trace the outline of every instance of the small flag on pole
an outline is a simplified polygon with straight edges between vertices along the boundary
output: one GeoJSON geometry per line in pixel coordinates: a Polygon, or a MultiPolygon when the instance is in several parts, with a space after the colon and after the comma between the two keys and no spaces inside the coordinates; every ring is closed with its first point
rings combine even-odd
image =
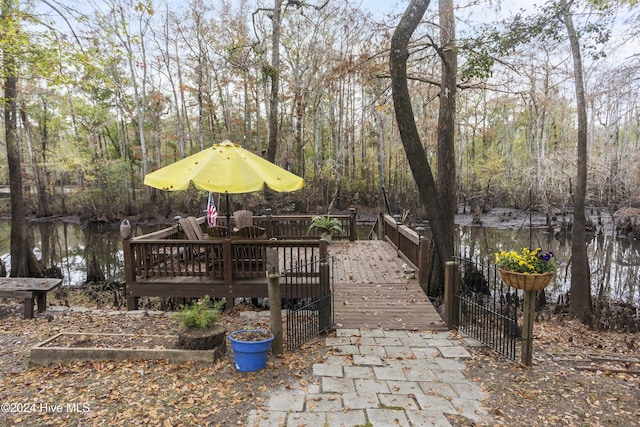
{"type": "Polygon", "coordinates": [[[212,227],[217,225],[217,216],[218,216],[216,207],[214,203],[214,200],[213,195],[210,191],[208,199],[207,212],[207,222],[209,227],[212,227]]]}

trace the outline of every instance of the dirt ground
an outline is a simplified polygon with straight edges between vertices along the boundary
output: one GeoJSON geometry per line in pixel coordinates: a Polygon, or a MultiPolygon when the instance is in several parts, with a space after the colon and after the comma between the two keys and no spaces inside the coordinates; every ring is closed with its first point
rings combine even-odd
{"type": "MultiPolygon", "coordinates": [[[[526,368],[502,358],[486,348],[472,349],[473,359],[467,363],[467,376],[482,385],[490,397],[483,403],[495,420],[495,425],[512,426],[545,426],[549,425],[586,426],[640,426],[640,334],[596,331],[589,329],[575,320],[559,316],[553,316],[534,325],[534,367],[526,368]]],[[[463,420],[459,425],[466,425],[463,420]]]]}
{"type": "MultiPolygon", "coordinates": [[[[138,333],[148,335],[175,334],[177,321],[162,313],[132,315],[113,311],[100,302],[101,312],[82,295],[66,295],[63,301],[50,300],[51,305],[70,303],[76,310],[52,309],[32,320],[21,319],[21,306],[17,300],[0,300],[0,404],[0,426],[100,426],[104,425],[219,426],[245,425],[250,410],[265,405],[272,389],[305,389],[313,382],[312,365],[321,361],[324,353],[324,338],[315,339],[296,352],[270,357],[266,369],[255,373],[239,373],[235,368],[231,350],[217,363],[150,361],[117,361],[72,362],[45,367],[29,366],[29,351],[31,347],[60,332],[138,333]]],[[[483,404],[496,421],[490,425],[521,426],[567,425],[576,426],[640,426],[640,334],[592,331],[565,316],[552,316],[535,324],[534,366],[529,370],[484,348],[472,348],[473,360],[467,362],[467,375],[487,390],[489,397],[483,404]]],[[[229,331],[246,327],[249,322],[253,327],[267,326],[263,320],[253,320],[244,306],[224,316],[222,322],[229,331]]],[[[469,420],[451,415],[452,426],[469,426],[469,420]]]]}
{"type": "MultiPolygon", "coordinates": [[[[52,299],[50,304],[53,308],[31,320],[22,320],[20,301],[0,299],[0,380],[1,426],[102,426],[106,425],[219,426],[245,425],[250,410],[265,404],[270,390],[280,388],[303,388],[312,371],[312,364],[320,361],[324,350],[324,339],[313,340],[296,352],[278,356],[270,355],[266,369],[253,373],[241,373],[236,370],[231,349],[216,363],[129,360],[119,361],[72,362],[44,367],[29,365],[30,348],[61,332],[114,333],[149,335],[175,335],[179,323],[164,312],[134,315],[113,311],[101,304],[102,311],[80,298],[84,306],[76,306],[77,298],[67,295],[64,300],[71,303],[73,310],[60,311],[54,305],[63,302],[52,299]]],[[[247,315],[251,307],[239,307],[221,320],[228,332],[250,326],[256,328],[269,326],[267,321],[247,315]]],[[[147,346],[140,343],[139,348],[147,346]]]]}

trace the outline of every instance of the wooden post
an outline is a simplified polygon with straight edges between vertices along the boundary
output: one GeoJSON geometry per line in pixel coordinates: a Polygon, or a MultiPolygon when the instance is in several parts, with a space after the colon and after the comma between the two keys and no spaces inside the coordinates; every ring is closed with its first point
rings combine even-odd
{"type": "Polygon", "coordinates": [[[325,260],[328,258],[328,242],[325,240],[320,239],[319,250],[319,257],[320,261],[325,260]]]}
{"type": "Polygon", "coordinates": [[[315,297],[322,296],[322,302],[319,308],[319,323],[320,331],[324,331],[333,325],[333,321],[332,298],[323,298],[327,295],[331,295],[331,287],[330,266],[328,256],[328,244],[325,240],[320,240],[319,252],[320,270],[319,272],[320,276],[319,278],[320,282],[317,292],[314,292],[315,297]]]}
{"type": "Polygon", "coordinates": [[[357,236],[356,215],[356,209],[352,207],[352,208],[349,209],[350,213],[349,226],[349,232],[350,230],[349,239],[350,241],[354,241],[357,240],[357,236]]]}
{"type": "Polygon", "coordinates": [[[428,293],[429,261],[429,240],[424,238],[423,234],[425,229],[422,227],[416,227],[416,231],[418,232],[418,266],[417,264],[418,272],[418,283],[425,292],[428,293]]]}
{"type": "Polygon", "coordinates": [[[323,332],[329,329],[333,325],[331,289],[330,276],[330,265],[326,258],[320,260],[320,285],[316,297],[320,297],[318,309],[319,323],[319,331],[323,332]]]}
{"type": "Polygon", "coordinates": [[[225,299],[225,310],[229,311],[233,308],[234,304],[233,285],[233,260],[234,260],[232,243],[230,238],[228,238],[223,241],[223,274],[225,285],[226,290],[225,291],[226,296],[225,299]]]}
{"type": "Polygon", "coordinates": [[[45,291],[35,292],[36,297],[37,307],[37,311],[40,313],[45,311],[46,310],[47,300],[47,292],[45,291]]]}
{"type": "Polygon", "coordinates": [[[460,288],[459,280],[458,267],[456,263],[452,261],[448,261],[445,265],[445,320],[444,318],[446,324],[449,329],[457,329],[459,321],[459,306],[457,296],[459,293],[459,286],[460,288]]]}
{"type": "Polygon", "coordinates": [[[399,214],[395,214],[394,216],[393,214],[394,222],[394,231],[395,229],[394,238],[394,243],[396,248],[397,256],[400,257],[400,247],[399,249],[400,243],[400,221],[401,217],[399,214]]]}
{"type": "Polygon", "coordinates": [[[281,297],[279,277],[280,278],[278,262],[278,252],[277,248],[266,248],[267,275],[268,279],[268,294],[270,310],[270,329],[274,336],[272,343],[271,350],[273,354],[283,354],[283,335],[282,320],[281,297]]]}
{"type": "Polygon", "coordinates": [[[26,319],[31,319],[33,318],[34,310],[34,301],[32,293],[28,298],[26,296],[23,300],[23,318],[26,319]]]}
{"type": "Polygon", "coordinates": [[[521,364],[528,367],[532,366],[533,346],[533,328],[535,316],[535,309],[536,291],[525,291],[525,296],[524,300],[523,313],[522,341],[521,354],[521,364]]]}
{"type": "Polygon", "coordinates": [[[384,240],[385,234],[385,222],[384,213],[380,213],[378,217],[378,222],[377,233],[378,240],[384,240]]]}
{"type": "Polygon", "coordinates": [[[139,298],[133,297],[128,296],[128,284],[135,282],[135,255],[131,248],[130,239],[123,239],[123,254],[125,270],[125,287],[124,291],[126,299],[126,304],[127,310],[138,310],[138,302],[139,298]]]}
{"type": "Polygon", "coordinates": [[[271,208],[267,208],[266,211],[266,224],[265,224],[267,236],[269,239],[274,237],[273,232],[274,234],[273,225],[272,212],[271,208]]]}

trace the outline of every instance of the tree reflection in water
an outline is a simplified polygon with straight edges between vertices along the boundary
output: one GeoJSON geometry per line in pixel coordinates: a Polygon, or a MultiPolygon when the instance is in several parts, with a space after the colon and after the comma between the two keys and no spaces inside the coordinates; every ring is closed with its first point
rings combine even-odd
{"type": "MultiPolygon", "coordinates": [[[[119,232],[118,224],[111,225],[83,226],[77,223],[64,222],[60,221],[50,222],[39,221],[29,224],[29,236],[33,242],[36,255],[46,268],[55,267],[61,271],[64,279],[63,285],[78,286],[87,282],[88,271],[94,280],[100,278],[107,282],[118,281],[124,281],[124,265],[122,249],[122,238],[119,232]],[[93,262],[96,267],[93,272],[87,267],[93,262]]],[[[0,256],[8,270],[10,266],[10,220],[1,220],[0,225],[0,256]]],[[[163,226],[152,228],[138,229],[134,231],[134,235],[138,235],[153,231],[163,226]]]]}
{"type": "MultiPolygon", "coordinates": [[[[540,247],[546,251],[551,250],[560,264],[554,281],[547,289],[547,295],[554,301],[559,295],[568,291],[570,287],[570,266],[571,254],[570,235],[549,233],[546,228],[536,228],[504,229],[489,227],[460,226],[459,252],[463,257],[493,262],[495,252],[502,250],[520,250],[525,247],[540,247]]],[[[640,241],[624,238],[617,238],[612,232],[608,234],[594,234],[588,237],[588,251],[591,274],[591,285],[593,296],[606,296],[636,305],[640,305],[640,241]]]]}
{"type": "MultiPolygon", "coordinates": [[[[75,286],[84,284],[87,279],[87,267],[94,256],[106,282],[124,280],[124,266],[122,250],[122,241],[117,224],[88,227],[75,223],[59,222],[35,222],[30,225],[30,236],[33,240],[36,254],[46,267],[57,266],[63,273],[65,285],[75,286]]],[[[560,264],[554,283],[548,289],[548,296],[553,300],[570,288],[570,236],[549,233],[545,228],[530,228],[504,229],[491,227],[459,226],[459,252],[462,256],[485,261],[493,261],[495,252],[502,250],[519,250],[530,245],[553,251],[560,264]]],[[[610,297],[640,306],[640,241],[616,237],[612,233],[593,235],[588,242],[588,248],[593,294],[610,297]]],[[[9,250],[10,220],[0,220],[0,254],[6,266],[10,266],[9,250]]],[[[133,235],[139,235],[160,229],[164,226],[143,228],[136,227],[133,235]]],[[[368,235],[368,229],[359,235],[368,235]]]]}

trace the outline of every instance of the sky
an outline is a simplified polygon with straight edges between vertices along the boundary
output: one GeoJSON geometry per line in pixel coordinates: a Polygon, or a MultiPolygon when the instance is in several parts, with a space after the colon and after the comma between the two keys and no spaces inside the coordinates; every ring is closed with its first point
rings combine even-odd
{"type": "Polygon", "coordinates": [[[409,4],[409,0],[361,0],[361,9],[366,10],[378,17],[389,13],[400,13],[404,12],[405,8],[409,4]]]}
{"type": "MultiPolygon", "coordinates": [[[[463,9],[456,11],[458,36],[462,36],[465,31],[465,22],[471,25],[466,27],[467,30],[473,30],[474,26],[483,23],[493,22],[513,16],[521,10],[531,14],[535,11],[535,6],[543,5],[548,0],[479,0],[480,4],[472,9],[463,9]]],[[[361,9],[371,12],[375,18],[382,19],[388,14],[401,15],[411,0],[348,0],[361,9]]],[[[626,47],[621,49],[619,53],[623,58],[638,53],[637,43],[629,43],[626,47]]],[[[617,24],[613,29],[612,36],[624,39],[626,28],[617,24]]],[[[428,13],[432,13],[438,8],[438,0],[431,0],[428,13]]],[[[472,1],[454,1],[454,6],[459,6],[472,1]]],[[[619,16],[618,22],[624,20],[625,16],[619,16]]]]}
{"type": "MultiPolygon", "coordinates": [[[[479,2],[480,4],[476,9],[477,18],[483,20],[480,15],[485,14],[484,20],[495,19],[495,16],[505,17],[513,15],[521,9],[532,11],[534,6],[544,4],[547,0],[485,0],[479,2]],[[496,9],[501,10],[496,13],[496,9]]],[[[382,16],[386,13],[402,14],[411,0],[349,0],[356,4],[360,3],[361,9],[369,11],[378,16],[382,16]]],[[[429,10],[436,10],[438,6],[438,0],[431,0],[429,10]]],[[[464,2],[454,1],[454,7],[472,2],[464,2]]]]}

